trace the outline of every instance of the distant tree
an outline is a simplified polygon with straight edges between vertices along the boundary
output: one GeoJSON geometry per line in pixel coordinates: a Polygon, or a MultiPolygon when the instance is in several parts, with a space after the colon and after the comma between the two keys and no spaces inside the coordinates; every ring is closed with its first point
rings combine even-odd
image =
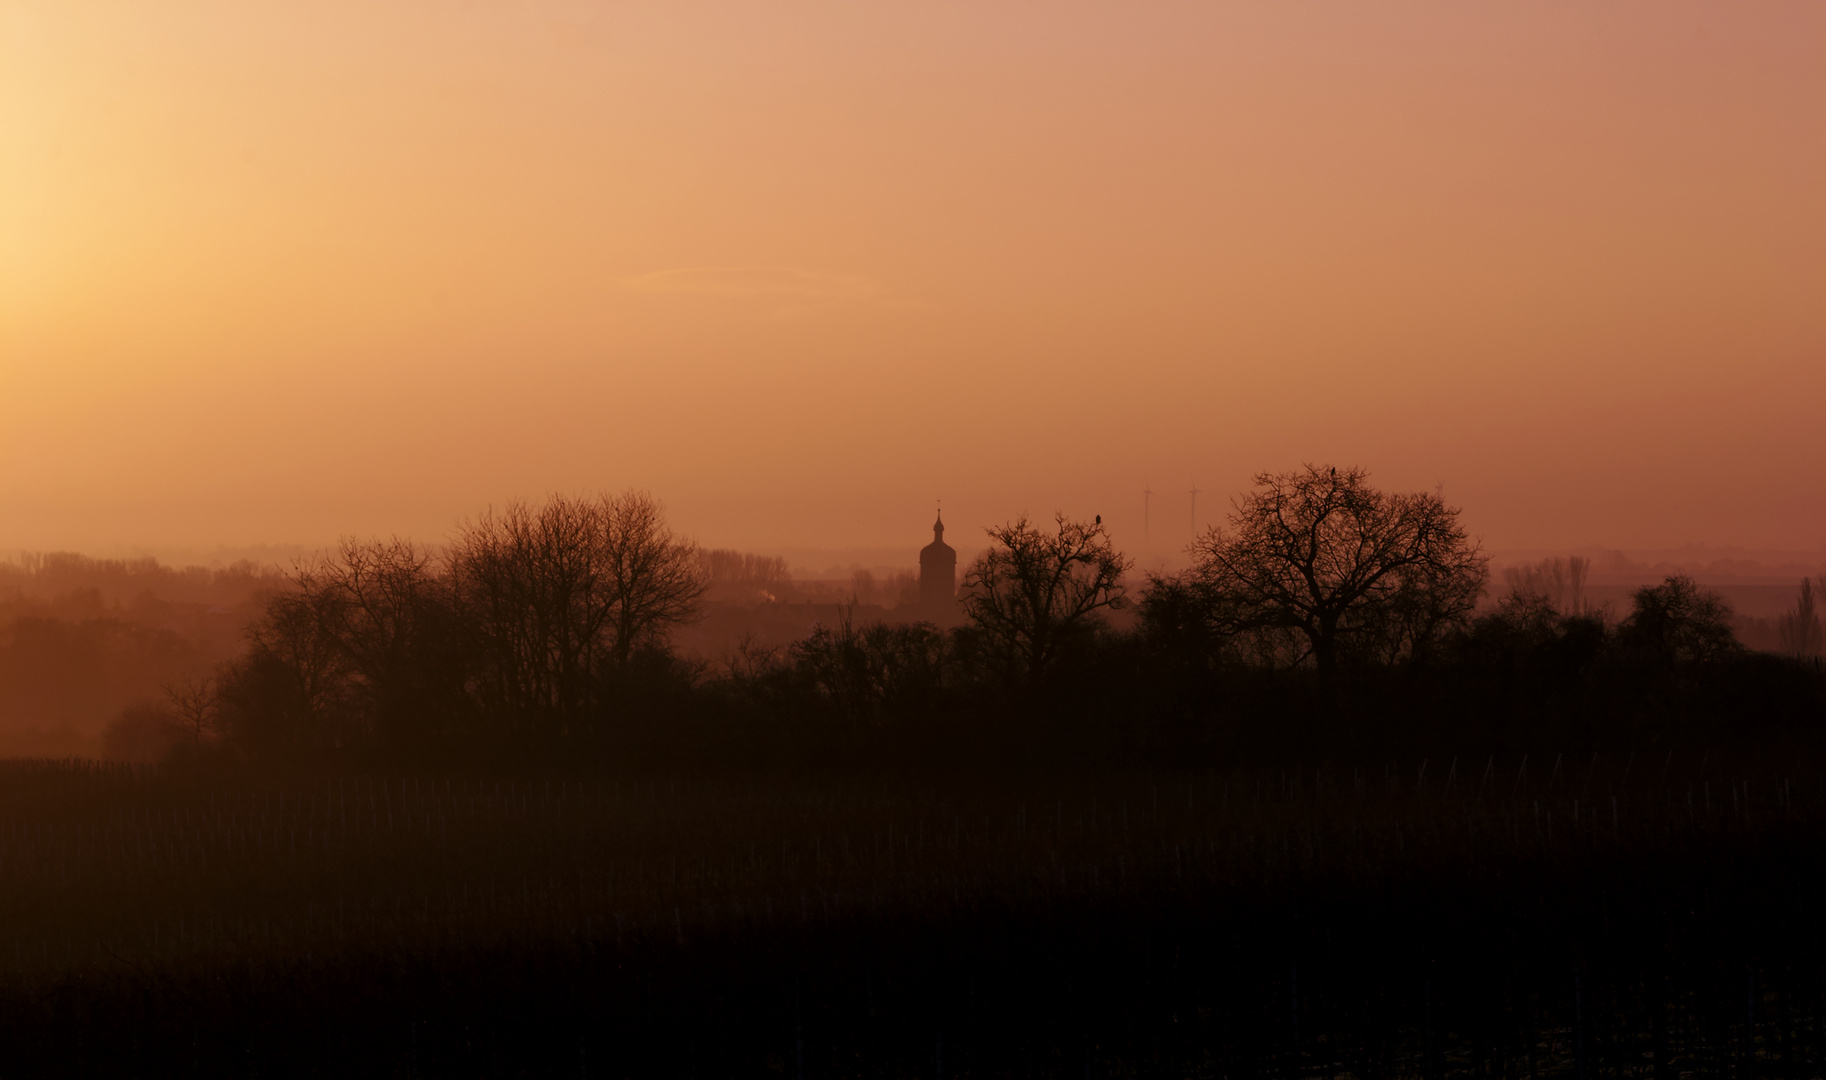
{"type": "Polygon", "coordinates": [[[789,667],[782,661],[788,647],[768,643],[749,630],[743,632],[723,656],[721,666],[725,677],[729,683],[741,689],[781,675],[789,667]]]}
{"type": "Polygon", "coordinates": [[[727,549],[699,549],[696,555],[698,570],[707,587],[706,599],[753,603],[778,601],[790,586],[791,574],[785,558],[758,555],[727,549]]]}
{"type": "Polygon", "coordinates": [[[1290,634],[1302,644],[1293,661],[1311,660],[1322,677],[1330,677],[1347,657],[1383,663],[1423,656],[1451,629],[1466,623],[1487,581],[1487,559],[1458,523],[1458,513],[1435,494],[1387,494],[1370,487],[1364,470],[1308,467],[1293,472],[1257,475],[1255,490],[1235,501],[1228,528],[1214,527],[1193,545],[1194,567],[1165,587],[1182,591],[1181,607],[1191,604],[1218,637],[1290,634]]]}
{"type": "Polygon", "coordinates": [[[1535,601],[1543,602],[1559,615],[1580,617],[1591,614],[1583,591],[1591,562],[1588,558],[1574,555],[1566,558],[1552,557],[1531,565],[1505,568],[1503,575],[1512,595],[1520,602],[1535,601]]]}
{"type": "Polygon", "coordinates": [[[463,527],[449,557],[459,618],[479,662],[478,690],[487,713],[515,725],[564,729],[588,703],[594,673],[601,663],[615,595],[595,555],[597,526],[594,508],[585,502],[556,497],[537,510],[515,502],[498,513],[490,511],[463,527]]]}
{"type": "Polygon", "coordinates": [[[271,597],[257,620],[248,628],[248,653],[221,668],[217,681],[216,708],[221,731],[232,744],[256,755],[275,755],[342,747],[362,736],[359,713],[351,707],[355,675],[332,627],[331,600],[324,591],[293,588],[271,597]]]}
{"type": "Polygon", "coordinates": [[[872,571],[865,568],[856,570],[852,573],[851,584],[851,603],[857,605],[867,604],[872,605],[877,602],[878,584],[872,571]]]}
{"type": "Polygon", "coordinates": [[[430,554],[408,541],[363,542],[345,539],[336,554],[294,574],[294,590],[313,597],[325,629],[342,652],[369,729],[398,740],[414,737],[454,711],[463,691],[465,666],[458,650],[448,581],[436,572],[430,554]]]}
{"type": "Polygon", "coordinates": [[[174,713],[168,705],[153,701],[142,701],[126,706],[106,726],[103,733],[104,752],[110,760],[140,762],[155,762],[164,758],[189,737],[186,721],[174,713]]]}
{"type": "Polygon", "coordinates": [[[1590,558],[1576,555],[1567,557],[1567,590],[1562,607],[1563,613],[1575,617],[1588,617],[1594,613],[1585,594],[1585,587],[1590,567],[1590,558]]]}
{"type": "Polygon", "coordinates": [[[1567,616],[1549,596],[1539,592],[1517,589],[1504,596],[1485,619],[1494,624],[1499,622],[1521,637],[1538,641],[1550,639],[1559,633],[1567,616]]]}
{"type": "Polygon", "coordinates": [[[1619,626],[1615,640],[1624,657],[1665,667],[1687,667],[1715,662],[1742,651],[1731,627],[1732,610],[1718,595],[1701,590],[1692,578],[1684,575],[1668,576],[1661,585],[1641,588],[1635,592],[1633,613],[1619,626]]]}
{"type": "Polygon", "coordinates": [[[1030,681],[1041,679],[1054,664],[1067,644],[1099,624],[1101,610],[1122,608],[1127,602],[1122,579],[1133,563],[1114,548],[1100,520],[1091,524],[1072,521],[1059,512],[1052,530],[1035,527],[1024,514],[1008,525],[987,529],[992,546],[973,562],[964,575],[963,611],[1011,675],[1030,681]]]}
{"type": "Polygon", "coordinates": [[[836,625],[817,625],[809,637],[792,645],[791,656],[799,671],[842,718],[850,722],[881,723],[897,715],[930,710],[943,690],[949,639],[931,623],[870,623],[858,628],[853,621],[853,605],[840,606],[836,625]]]}
{"type": "Polygon", "coordinates": [[[895,571],[884,577],[877,577],[872,570],[864,568],[852,571],[849,597],[851,602],[858,605],[892,607],[903,604],[910,606],[918,603],[918,575],[909,571],[895,571]]]}
{"type": "Polygon", "coordinates": [[[498,514],[488,513],[463,528],[449,558],[457,613],[482,660],[479,682],[484,707],[561,735],[597,703],[604,678],[626,665],[637,649],[660,643],[671,626],[694,616],[705,587],[704,568],[694,545],[674,536],[664,524],[658,504],[645,493],[631,492],[590,501],[554,497],[538,510],[514,503],[498,514]]]}
{"type": "Polygon", "coordinates": [[[1519,589],[1502,597],[1491,609],[1480,614],[1462,634],[1452,634],[1447,643],[1448,655],[1466,671],[1477,671],[1488,680],[1492,697],[1526,696],[1565,688],[1592,673],[1606,655],[1611,643],[1611,630],[1599,616],[1563,614],[1545,594],[1519,589]]]}
{"type": "MultiPolygon", "coordinates": [[[[1779,627],[1782,648],[1799,658],[1806,659],[1819,656],[1822,650],[1822,626],[1816,607],[1814,588],[1809,579],[1802,578],[1795,609],[1781,616],[1779,627]]],[[[1822,578],[1823,587],[1826,587],[1826,578],[1822,578]]]]}
{"type": "Polygon", "coordinates": [[[615,594],[612,660],[615,667],[625,667],[637,648],[661,646],[672,628],[695,618],[708,583],[698,568],[697,545],[674,534],[664,522],[661,505],[645,492],[629,491],[597,503],[601,519],[601,555],[615,594]]]}
{"type": "Polygon", "coordinates": [[[217,690],[214,678],[209,676],[188,675],[163,685],[163,689],[170,713],[179,721],[193,745],[200,745],[205,735],[214,735],[217,730],[217,690]]]}
{"type": "Polygon", "coordinates": [[[891,606],[899,605],[911,607],[919,603],[919,579],[917,573],[910,571],[895,571],[884,584],[884,604],[891,606]]]}

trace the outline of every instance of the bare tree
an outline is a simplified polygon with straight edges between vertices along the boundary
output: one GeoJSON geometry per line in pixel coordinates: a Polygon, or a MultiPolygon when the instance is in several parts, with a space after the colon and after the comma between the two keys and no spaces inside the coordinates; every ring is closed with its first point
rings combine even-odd
{"type": "Polygon", "coordinates": [[[1304,652],[1294,660],[1311,659],[1322,676],[1329,677],[1347,656],[1385,662],[1422,655],[1449,629],[1468,618],[1487,581],[1487,559],[1458,523],[1458,513],[1435,494],[1386,494],[1370,486],[1365,470],[1307,467],[1289,473],[1257,475],[1254,491],[1234,500],[1228,528],[1213,527],[1193,545],[1194,567],[1177,585],[1193,594],[1210,625],[1221,634],[1290,630],[1304,642],[1304,652]]]}
{"type": "Polygon", "coordinates": [[[215,734],[217,727],[217,693],[214,679],[209,676],[186,675],[162,687],[171,712],[180,722],[194,745],[200,745],[206,734],[215,734]]]}
{"type": "Polygon", "coordinates": [[[993,543],[964,573],[964,613],[1018,674],[1030,681],[1041,678],[1057,659],[1063,644],[1096,624],[1101,610],[1121,608],[1127,602],[1122,579],[1133,563],[1114,549],[1100,520],[1091,524],[1072,521],[1058,512],[1052,531],[1033,526],[1025,514],[1005,526],[985,530],[993,543]]]}
{"type": "Polygon", "coordinates": [[[851,572],[849,602],[860,606],[878,606],[889,608],[902,604],[912,606],[918,603],[918,575],[910,571],[894,571],[883,577],[878,577],[872,570],[864,568],[851,572]]]}
{"type": "Polygon", "coordinates": [[[879,621],[856,627],[853,605],[840,605],[835,626],[817,625],[811,635],[789,647],[796,666],[843,719],[854,722],[881,723],[896,713],[920,713],[932,708],[944,686],[949,639],[932,623],[887,623],[879,621]]]}
{"type": "Polygon", "coordinates": [[[1585,587],[1590,567],[1590,558],[1576,555],[1567,558],[1568,582],[1567,606],[1566,614],[1578,617],[1586,617],[1593,613],[1585,595],[1585,587]]]}
{"type": "Polygon", "coordinates": [[[853,571],[851,576],[850,605],[872,605],[876,602],[877,584],[875,576],[871,570],[864,568],[853,571]]]}
{"type": "Polygon", "coordinates": [[[312,713],[326,713],[337,705],[347,690],[349,670],[346,658],[327,625],[326,599],[319,592],[295,591],[276,595],[247,634],[256,653],[265,653],[278,661],[292,681],[298,701],[312,713]]]}
{"type": "MultiPolygon", "coordinates": [[[[1799,658],[1809,659],[1820,655],[1822,643],[1821,621],[1817,612],[1813,585],[1808,578],[1802,578],[1796,608],[1780,616],[1779,629],[1782,648],[1799,658]]],[[[1822,578],[1822,587],[1826,587],[1826,578],[1822,578]]]]}
{"type": "Polygon", "coordinates": [[[1589,557],[1576,556],[1552,557],[1530,565],[1506,568],[1502,573],[1517,604],[1531,608],[1544,605],[1558,615],[1580,617],[1590,614],[1584,591],[1590,564],[1589,557]]]}
{"type": "Polygon", "coordinates": [[[1644,587],[1634,592],[1632,614],[1619,625],[1616,640],[1624,656],[1659,667],[1681,668],[1713,663],[1742,652],[1731,626],[1733,611],[1719,595],[1702,589],[1690,576],[1676,575],[1667,577],[1661,585],[1644,587]]]}
{"type": "Polygon", "coordinates": [[[451,575],[460,618],[485,658],[480,682],[485,704],[564,733],[589,706],[604,675],[626,665],[637,648],[659,642],[672,626],[695,615],[706,579],[695,545],[674,536],[664,524],[658,504],[646,493],[631,492],[590,501],[554,497],[536,511],[517,503],[465,525],[450,556],[451,575]]]}
{"type": "Polygon", "coordinates": [[[615,667],[625,666],[636,648],[662,643],[671,628],[695,617],[708,583],[700,569],[697,545],[675,535],[664,522],[661,505],[647,493],[631,490],[600,502],[602,559],[615,594],[613,656],[615,667]]]}
{"type": "Polygon", "coordinates": [[[698,569],[707,586],[707,596],[718,601],[771,602],[778,600],[790,587],[791,575],[785,559],[725,549],[699,549],[696,556],[698,569]]]}
{"type": "MultiPolygon", "coordinates": [[[[216,684],[217,721],[224,736],[240,746],[263,753],[284,753],[302,749],[335,747],[361,732],[358,711],[351,708],[353,674],[346,654],[331,629],[328,596],[322,591],[298,586],[273,596],[247,633],[250,648],[246,654],[222,668],[216,684]]],[[[301,571],[294,583],[308,580],[301,571]]]]}
{"type": "Polygon", "coordinates": [[[587,703],[592,674],[600,662],[604,637],[613,615],[615,594],[600,565],[597,515],[592,504],[555,496],[537,511],[516,502],[497,514],[491,510],[463,528],[450,556],[451,572],[462,622],[483,660],[479,686],[485,707],[522,723],[563,731],[587,703]]]}
{"type": "Polygon", "coordinates": [[[319,597],[319,606],[326,629],[343,651],[371,727],[404,733],[423,727],[431,713],[449,711],[463,681],[460,659],[455,655],[448,583],[435,570],[430,552],[398,538],[382,542],[343,541],[336,555],[296,574],[296,588],[319,597]]]}
{"type": "Polygon", "coordinates": [[[722,665],[726,677],[734,684],[745,687],[753,685],[782,670],[782,659],[787,647],[768,644],[751,631],[744,631],[735,643],[723,656],[722,665]]]}

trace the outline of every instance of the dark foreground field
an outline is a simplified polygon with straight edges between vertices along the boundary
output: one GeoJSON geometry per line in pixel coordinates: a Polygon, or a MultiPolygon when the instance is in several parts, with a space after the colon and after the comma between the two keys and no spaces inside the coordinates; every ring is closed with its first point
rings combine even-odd
{"type": "Polygon", "coordinates": [[[13,763],[0,767],[0,1055],[4,1075],[657,1076],[1819,1076],[1826,1072],[1826,959],[1819,919],[1826,871],[1826,776],[1810,761],[1645,752],[1610,758],[1442,759],[1238,774],[975,777],[686,775],[592,780],[441,777],[231,780],[69,763],[13,763]]]}

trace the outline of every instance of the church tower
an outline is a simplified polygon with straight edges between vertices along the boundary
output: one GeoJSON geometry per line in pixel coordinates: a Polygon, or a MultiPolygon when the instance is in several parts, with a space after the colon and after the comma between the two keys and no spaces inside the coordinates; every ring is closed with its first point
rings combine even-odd
{"type": "Polygon", "coordinates": [[[920,551],[919,605],[922,610],[936,617],[949,616],[956,602],[956,551],[943,541],[944,528],[941,513],[934,526],[934,540],[920,551]]]}

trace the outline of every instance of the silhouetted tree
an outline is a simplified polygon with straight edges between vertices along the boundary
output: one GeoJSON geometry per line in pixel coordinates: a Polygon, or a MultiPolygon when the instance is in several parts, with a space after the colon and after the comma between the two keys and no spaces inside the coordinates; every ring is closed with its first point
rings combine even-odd
{"type": "Polygon", "coordinates": [[[327,593],[295,588],[271,597],[260,617],[248,629],[249,652],[220,669],[216,701],[221,729],[230,742],[259,756],[344,746],[362,734],[356,711],[350,707],[354,676],[345,651],[332,630],[327,593]]]}
{"type": "Polygon", "coordinates": [[[671,628],[696,616],[707,582],[699,567],[696,545],[675,535],[663,520],[662,508],[648,493],[631,491],[598,503],[601,521],[601,555],[615,594],[612,658],[614,666],[624,668],[637,648],[659,646],[671,628]]]}
{"type": "Polygon", "coordinates": [[[929,710],[936,704],[946,682],[948,638],[931,623],[871,623],[858,628],[852,623],[853,605],[843,605],[835,626],[818,625],[809,637],[791,646],[791,659],[816,690],[846,721],[879,723],[893,716],[929,710]]]}
{"type": "Polygon", "coordinates": [[[1531,565],[1505,568],[1504,575],[1512,596],[1534,598],[1549,604],[1554,612],[1564,616],[1583,616],[1590,613],[1583,593],[1590,562],[1588,558],[1576,555],[1568,557],[1552,557],[1531,565]]]}
{"type": "Polygon", "coordinates": [[[893,572],[884,578],[878,578],[873,571],[865,568],[856,570],[852,572],[849,596],[850,602],[857,605],[891,607],[902,604],[912,606],[918,604],[918,576],[912,572],[902,571],[893,572]]]}
{"type": "Polygon", "coordinates": [[[784,558],[757,555],[729,549],[700,549],[695,556],[699,572],[707,587],[706,598],[719,601],[754,602],[770,602],[779,599],[790,585],[791,577],[788,565],[784,558]]]}
{"type": "Polygon", "coordinates": [[[563,727],[583,707],[612,612],[613,591],[591,550],[595,545],[594,513],[587,503],[554,497],[538,512],[517,502],[498,514],[490,510],[463,528],[451,554],[453,585],[464,630],[479,662],[479,689],[485,710],[523,725],[563,727]]]}
{"type": "Polygon", "coordinates": [[[1065,644],[1097,626],[1101,609],[1117,609],[1127,603],[1122,578],[1133,563],[1114,549],[1101,521],[1090,524],[1072,521],[1059,512],[1052,531],[1034,527],[1024,514],[1008,525],[986,530],[993,545],[973,562],[964,575],[963,611],[1009,673],[1031,681],[1040,679],[1057,660],[1065,644]]]}
{"type": "Polygon", "coordinates": [[[464,689],[465,666],[457,648],[449,582],[435,572],[429,553],[406,540],[366,543],[344,540],[336,555],[295,574],[295,591],[313,596],[325,628],[341,650],[351,677],[352,689],[366,715],[365,726],[391,739],[407,739],[422,733],[454,712],[464,689]]]}
{"type": "Polygon", "coordinates": [[[482,661],[479,683],[484,706],[561,735],[595,704],[604,677],[627,664],[636,649],[660,641],[670,627],[694,614],[706,583],[695,545],[674,536],[663,522],[657,502],[644,493],[632,492],[591,501],[554,497],[537,511],[515,503],[499,514],[488,513],[463,528],[450,558],[457,612],[482,661]]]}
{"type": "Polygon", "coordinates": [[[1730,657],[1742,649],[1731,628],[1732,610],[1718,595],[1701,590],[1691,577],[1673,574],[1658,586],[1643,587],[1635,592],[1633,613],[1619,626],[1616,637],[1618,647],[1628,659],[1666,667],[1688,667],[1705,664],[1730,657]]]}
{"type": "Polygon", "coordinates": [[[1810,579],[1802,578],[1795,609],[1782,615],[1779,624],[1780,639],[1783,649],[1799,658],[1806,659],[1818,656],[1821,652],[1822,638],[1821,622],[1817,613],[1813,587],[1810,579]]]}
{"type": "Polygon", "coordinates": [[[194,746],[200,746],[205,734],[215,734],[217,727],[217,704],[215,679],[209,676],[187,675],[162,686],[170,712],[180,724],[194,746]]]}
{"type": "Polygon", "coordinates": [[[1423,656],[1451,628],[1464,625],[1487,581],[1487,559],[1458,523],[1458,513],[1435,494],[1387,494],[1370,487],[1364,470],[1308,467],[1293,472],[1257,475],[1255,490],[1235,501],[1228,529],[1214,527],[1193,545],[1194,568],[1167,587],[1185,591],[1213,632],[1225,636],[1291,631],[1302,643],[1295,662],[1311,659],[1322,676],[1331,676],[1345,656],[1383,663],[1423,656]]]}

